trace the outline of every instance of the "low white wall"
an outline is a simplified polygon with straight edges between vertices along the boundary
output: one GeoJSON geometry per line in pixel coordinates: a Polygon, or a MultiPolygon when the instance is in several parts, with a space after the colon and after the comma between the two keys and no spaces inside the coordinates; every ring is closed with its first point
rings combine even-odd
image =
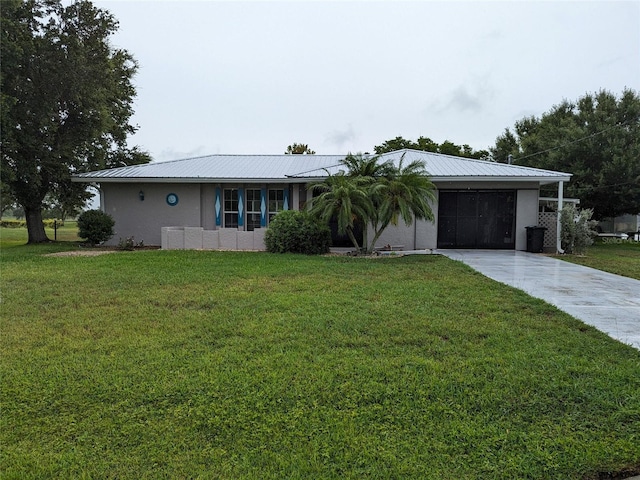
{"type": "Polygon", "coordinates": [[[253,250],[262,251],[266,250],[266,245],[264,241],[266,230],[265,228],[261,228],[253,231],[253,250]]]}
{"type": "Polygon", "coordinates": [[[219,249],[219,230],[202,230],[203,245],[202,249],[207,250],[215,250],[219,249]]]}
{"type": "Polygon", "coordinates": [[[185,249],[203,249],[203,227],[184,227],[184,243],[185,249]]]}
{"type": "Polygon", "coordinates": [[[257,229],[253,231],[239,231],[235,229],[206,230],[201,227],[179,227],[162,227],[161,232],[161,248],[168,250],[176,249],[197,250],[233,250],[256,251],[266,251],[266,247],[264,241],[264,235],[265,229],[257,229]]]}

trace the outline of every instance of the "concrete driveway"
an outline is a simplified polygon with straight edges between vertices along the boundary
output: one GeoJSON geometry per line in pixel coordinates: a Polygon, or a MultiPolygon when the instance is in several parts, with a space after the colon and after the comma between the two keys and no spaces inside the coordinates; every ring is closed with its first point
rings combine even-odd
{"type": "Polygon", "coordinates": [[[640,281],[608,273],[538,254],[508,250],[437,250],[436,253],[461,261],[490,278],[522,290],[555,306],[587,324],[591,325],[624,343],[640,349],[640,281]]]}

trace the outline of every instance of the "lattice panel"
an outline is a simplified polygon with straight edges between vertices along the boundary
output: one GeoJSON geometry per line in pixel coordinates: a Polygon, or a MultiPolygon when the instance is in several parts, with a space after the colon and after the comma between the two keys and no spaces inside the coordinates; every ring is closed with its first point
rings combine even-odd
{"type": "Polygon", "coordinates": [[[556,248],[556,238],[557,216],[557,212],[540,212],[538,218],[538,226],[546,228],[543,247],[546,248],[556,248]]]}

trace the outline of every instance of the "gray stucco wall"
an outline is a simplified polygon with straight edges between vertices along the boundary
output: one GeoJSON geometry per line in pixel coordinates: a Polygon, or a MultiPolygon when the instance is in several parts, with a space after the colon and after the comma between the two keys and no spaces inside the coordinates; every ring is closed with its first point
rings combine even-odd
{"type": "MultiPolygon", "coordinates": [[[[437,245],[437,202],[432,204],[432,210],[436,218],[434,222],[423,220],[413,221],[411,225],[407,225],[400,218],[398,226],[389,226],[382,234],[374,247],[380,248],[386,245],[390,245],[394,246],[403,245],[405,250],[431,249],[435,249],[437,245]]],[[[368,233],[370,241],[373,237],[373,232],[370,227],[368,233]]]]}
{"type": "Polygon", "coordinates": [[[115,235],[107,244],[116,245],[120,239],[133,236],[136,242],[142,241],[147,245],[161,245],[161,228],[165,226],[187,226],[194,227],[201,226],[201,186],[197,184],[150,184],[106,183],[101,185],[102,196],[104,200],[103,211],[111,215],[115,221],[115,235]],[[167,202],[167,196],[170,192],[178,195],[178,203],[174,206],[170,206],[167,202]],[[144,200],[140,200],[139,192],[144,192],[144,200]]]}
{"type": "MultiPolygon", "coordinates": [[[[415,244],[415,227],[416,223],[412,221],[412,225],[408,226],[401,219],[397,226],[390,225],[386,228],[376,243],[375,248],[381,248],[386,245],[397,246],[403,246],[403,250],[412,250],[416,249],[415,244]]],[[[368,232],[369,242],[373,239],[374,234],[371,227],[368,232]]]]}
{"type": "Polygon", "coordinates": [[[209,184],[203,184],[201,187],[201,205],[200,209],[201,213],[201,226],[206,230],[215,230],[215,185],[209,184]]]}

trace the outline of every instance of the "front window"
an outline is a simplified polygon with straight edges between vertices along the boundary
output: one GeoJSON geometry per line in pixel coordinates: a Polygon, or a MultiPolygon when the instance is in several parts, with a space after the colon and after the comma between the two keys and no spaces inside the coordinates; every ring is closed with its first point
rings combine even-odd
{"type": "Polygon", "coordinates": [[[269,221],[280,211],[284,210],[284,189],[270,189],[268,193],[269,197],[268,206],[268,211],[269,221]]]}
{"type": "Polygon", "coordinates": [[[238,228],[238,189],[224,189],[224,228],[238,228]]]}
{"type": "Polygon", "coordinates": [[[261,224],[261,189],[246,189],[246,206],[247,218],[246,223],[247,231],[252,231],[257,228],[260,228],[261,224]]]}

